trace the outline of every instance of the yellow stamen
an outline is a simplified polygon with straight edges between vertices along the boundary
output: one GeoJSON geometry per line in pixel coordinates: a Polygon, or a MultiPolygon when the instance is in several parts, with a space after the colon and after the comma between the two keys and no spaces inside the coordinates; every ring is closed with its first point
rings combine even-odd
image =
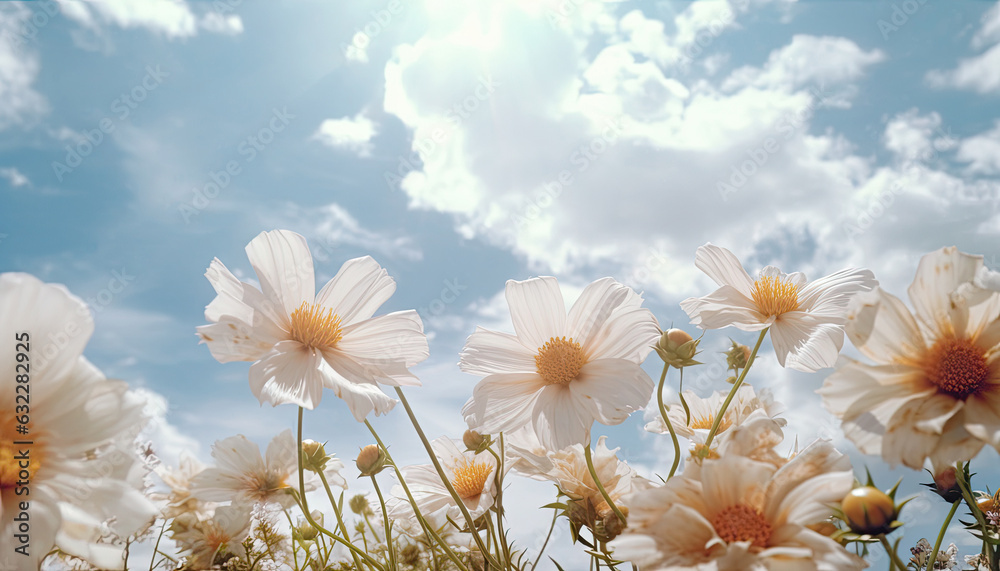
{"type": "Polygon", "coordinates": [[[333,348],[342,338],[341,318],[331,309],[303,302],[301,306],[292,313],[290,317],[291,325],[289,333],[291,338],[312,349],[324,349],[333,348]]]}
{"type": "Polygon", "coordinates": [[[558,338],[553,337],[538,349],[538,353],[535,357],[536,369],[547,385],[556,384],[566,384],[575,379],[579,375],[580,371],[587,361],[586,357],[580,344],[576,342],[571,338],[562,337],[558,338]]]}
{"type": "Polygon", "coordinates": [[[451,482],[457,493],[461,498],[466,499],[476,497],[482,493],[486,482],[492,471],[492,466],[486,463],[480,463],[466,459],[453,470],[453,477],[451,482]]]}
{"type": "Polygon", "coordinates": [[[728,543],[739,542],[749,542],[754,546],[762,549],[766,548],[772,532],[772,527],[759,511],[744,504],[737,504],[724,509],[717,514],[713,522],[713,526],[720,538],[728,543]]]}
{"type": "Polygon", "coordinates": [[[37,435],[20,435],[15,431],[16,423],[15,417],[9,416],[0,421],[0,489],[11,489],[29,484],[41,466],[43,450],[37,435]],[[15,442],[30,441],[30,445],[13,444],[15,442]]]}
{"type": "Polygon", "coordinates": [[[763,276],[754,281],[751,291],[751,296],[757,307],[759,312],[768,317],[780,315],[787,312],[794,311],[799,308],[798,295],[798,286],[790,281],[782,280],[780,276],[763,276]]]}
{"type": "MultiPolygon", "coordinates": [[[[693,417],[692,421],[689,425],[689,428],[694,429],[711,429],[715,419],[714,415],[709,414],[707,417],[693,417]]],[[[718,430],[720,432],[724,431],[730,427],[732,423],[731,420],[724,416],[718,430]]]]}

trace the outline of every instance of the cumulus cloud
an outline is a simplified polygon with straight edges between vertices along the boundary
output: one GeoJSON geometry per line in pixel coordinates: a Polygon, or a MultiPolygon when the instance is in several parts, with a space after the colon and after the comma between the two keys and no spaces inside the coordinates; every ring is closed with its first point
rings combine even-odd
{"type": "Polygon", "coordinates": [[[16,125],[25,123],[45,112],[47,108],[46,100],[32,87],[39,73],[39,61],[37,53],[27,48],[33,24],[30,22],[33,12],[20,3],[1,3],[0,8],[0,130],[16,125]]]}
{"type": "MultiPolygon", "coordinates": [[[[160,34],[169,39],[181,39],[196,35],[199,28],[209,32],[227,35],[235,35],[243,32],[242,20],[238,15],[207,11],[200,17],[194,13],[188,3],[183,0],[104,0],[94,1],[58,0],[62,13],[82,26],[97,33],[101,33],[104,25],[111,25],[126,29],[141,28],[160,34]]],[[[225,7],[225,11],[232,11],[230,3],[217,3],[225,7]]]]}
{"type": "Polygon", "coordinates": [[[369,157],[373,148],[372,140],[377,133],[376,124],[361,113],[352,118],[348,117],[336,119],[328,119],[323,121],[313,137],[326,145],[339,150],[346,150],[362,157],[369,157]]]}
{"type": "Polygon", "coordinates": [[[989,175],[1000,175],[1000,122],[996,122],[993,129],[968,138],[961,141],[956,154],[957,160],[968,163],[971,172],[989,175]]]}
{"type": "Polygon", "coordinates": [[[0,168],[0,177],[6,179],[10,186],[15,188],[23,186],[30,186],[31,182],[28,178],[15,168],[11,167],[12,168],[0,168]]]}
{"type": "Polygon", "coordinates": [[[1000,93],[1000,5],[994,5],[983,14],[980,27],[971,40],[971,47],[976,50],[987,48],[984,52],[977,56],[961,59],[954,70],[931,70],[926,75],[926,81],[930,86],[941,89],[962,89],[975,91],[981,93],[1000,93]]]}

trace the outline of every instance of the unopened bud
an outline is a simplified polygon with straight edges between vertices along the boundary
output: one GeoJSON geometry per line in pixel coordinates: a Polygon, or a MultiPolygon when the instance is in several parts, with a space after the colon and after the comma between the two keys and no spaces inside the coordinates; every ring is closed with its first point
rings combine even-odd
{"type": "Polygon", "coordinates": [[[463,434],[463,442],[469,451],[472,451],[478,454],[486,450],[486,449],[492,442],[490,435],[483,435],[475,431],[470,429],[463,434]]]}
{"type": "Polygon", "coordinates": [[[887,533],[894,529],[891,525],[897,516],[897,509],[892,498],[877,488],[869,486],[852,489],[842,502],[841,507],[848,524],[854,532],[861,534],[875,535],[887,533]]]}
{"type": "Polygon", "coordinates": [[[349,502],[349,506],[352,512],[358,515],[364,515],[370,513],[371,511],[367,498],[362,494],[358,494],[350,498],[349,502]]]}
{"type": "Polygon", "coordinates": [[[387,461],[387,457],[383,450],[377,445],[372,444],[362,448],[356,460],[356,465],[362,476],[373,476],[379,473],[384,467],[387,461]]]}
{"type": "Polygon", "coordinates": [[[693,339],[689,333],[679,329],[670,329],[663,332],[654,348],[663,361],[667,364],[679,368],[701,364],[693,359],[697,352],[697,347],[700,340],[693,339]]]}
{"type": "MultiPolygon", "coordinates": [[[[604,534],[609,541],[617,536],[625,529],[627,522],[622,522],[606,502],[602,501],[596,508],[597,514],[601,519],[603,526],[604,534]]],[[[627,518],[629,511],[627,506],[618,505],[619,511],[627,518]]]]}
{"type": "Polygon", "coordinates": [[[960,486],[957,481],[956,470],[954,467],[948,467],[934,476],[934,483],[926,485],[947,502],[952,503],[959,501],[962,497],[962,491],[960,486]]]}
{"type": "Polygon", "coordinates": [[[419,564],[421,556],[421,551],[418,545],[414,544],[408,544],[399,551],[400,557],[400,562],[409,567],[415,567],[419,564]]]}
{"type": "MultiPolygon", "coordinates": [[[[315,539],[319,533],[318,529],[314,527],[308,520],[303,519],[294,530],[303,540],[308,541],[315,539]]],[[[321,512],[315,509],[311,514],[313,521],[322,526],[323,524],[323,516],[321,512]]]]}
{"type": "Polygon", "coordinates": [[[303,467],[307,470],[319,473],[323,471],[329,458],[326,453],[323,444],[316,441],[307,439],[302,442],[303,460],[303,467]]]}
{"type": "Polygon", "coordinates": [[[748,364],[751,353],[750,347],[738,343],[730,339],[732,346],[728,351],[724,353],[726,356],[728,368],[731,370],[736,370],[745,368],[748,364]]]}

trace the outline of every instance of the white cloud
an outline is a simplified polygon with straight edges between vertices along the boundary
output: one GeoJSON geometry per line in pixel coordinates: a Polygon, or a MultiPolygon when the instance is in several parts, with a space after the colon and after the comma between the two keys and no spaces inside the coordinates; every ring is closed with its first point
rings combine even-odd
{"type": "Polygon", "coordinates": [[[11,167],[12,168],[0,168],[0,177],[7,179],[10,186],[15,188],[23,186],[30,186],[31,184],[29,179],[15,168],[11,167]]]}
{"type": "Polygon", "coordinates": [[[234,14],[226,15],[216,12],[208,12],[201,17],[199,21],[199,27],[209,32],[227,35],[240,35],[244,30],[243,23],[241,17],[234,14]]]}
{"type": "Polygon", "coordinates": [[[1000,4],[994,4],[991,8],[984,13],[981,19],[982,25],[972,39],[971,44],[974,49],[979,49],[995,43],[1000,43],[1000,4]]]}
{"type": "Polygon", "coordinates": [[[930,86],[941,89],[962,89],[971,90],[981,93],[1000,93],[1000,5],[995,5],[983,14],[982,23],[971,42],[972,49],[979,50],[991,46],[984,52],[977,56],[960,60],[954,70],[930,70],[925,77],[930,86]]]}
{"type": "Polygon", "coordinates": [[[956,154],[956,160],[969,163],[970,172],[991,175],[1000,174],[1000,122],[997,122],[992,130],[974,136],[961,141],[956,154]]]}
{"type": "Polygon", "coordinates": [[[918,110],[914,108],[896,116],[887,123],[884,134],[885,147],[904,160],[915,160],[933,153],[935,148],[932,139],[935,132],[940,132],[941,118],[939,114],[933,112],[926,115],[920,115],[918,110]]]}
{"type": "MultiPolygon", "coordinates": [[[[190,5],[183,0],[58,0],[63,14],[88,29],[100,34],[104,23],[126,29],[143,28],[162,35],[169,39],[181,39],[195,36],[199,28],[209,32],[235,36],[243,31],[242,19],[237,15],[233,14],[226,15],[216,12],[206,12],[199,18],[192,10],[190,5]]],[[[226,11],[232,10],[227,6],[226,11]]]]}
{"type": "Polygon", "coordinates": [[[369,60],[367,52],[371,44],[371,40],[368,35],[358,30],[352,38],[351,43],[344,52],[345,56],[348,61],[353,61],[361,63],[368,63],[369,60]]]}
{"type": "Polygon", "coordinates": [[[39,71],[39,62],[37,54],[32,50],[27,49],[33,31],[37,34],[37,29],[30,20],[34,13],[23,4],[3,2],[0,8],[0,130],[29,121],[47,111],[47,105],[43,97],[32,88],[39,71]]]}
{"type": "Polygon", "coordinates": [[[326,145],[336,149],[346,150],[354,153],[361,157],[369,157],[373,148],[372,140],[377,133],[376,124],[361,113],[352,118],[348,117],[324,120],[313,137],[326,145]]]}

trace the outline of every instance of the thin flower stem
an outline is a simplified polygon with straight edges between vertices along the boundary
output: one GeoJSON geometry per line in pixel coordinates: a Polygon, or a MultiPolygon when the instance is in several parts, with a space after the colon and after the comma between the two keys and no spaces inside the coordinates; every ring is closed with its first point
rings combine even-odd
{"type": "Polygon", "coordinates": [[[156,542],[154,546],[153,555],[151,559],[150,564],[149,571],[153,570],[155,565],[154,565],[160,541],[164,533],[167,522],[165,518],[156,542]]]}
{"type": "Polygon", "coordinates": [[[608,494],[603,484],[600,480],[596,472],[593,461],[589,442],[584,444],[585,456],[590,474],[602,496],[614,512],[624,526],[626,523],[626,518],[608,494]]]}
{"type": "Polygon", "coordinates": [[[964,476],[965,472],[962,461],[956,464],[956,480],[960,487],[964,499],[971,512],[975,516],[983,534],[983,546],[984,554],[987,556],[991,571],[998,571],[1000,568],[1000,563],[998,563],[997,552],[992,548],[987,540],[989,536],[989,528],[971,492],[970,488],[971,482],[967,482],[964,476]]]}
{"type": "Polygon", "coordinates": [[[721,424],[725,412],[741,386],[756,357],[758,351],[764,339],[769,328],[766,328],[761,331],[757,341],[745,366],[714,419],[712,427],[706,439],[704,446],[705,450],[709,450],[712,442],[721,424]]]}
{"type": "Polygon", "coordinates": [[[559,515],[559,511],[554,508],[552,521],[548,532],[541,548],[534,562],[531,567],[531,571],[535,571],[540,560],[545,550],[553,532],[555,524],[557,520],[559,515]]]}
{"type": "MultiPolygon", "coordinates": [[[[345,524],[340,507],[340,502],[336,501],[324,473],[322,471],[318,472],[333,509],[338,522],[338,526],[345,539],[350,540],[350,534],[345,524]]],[[[360,561],[356,561],[356,565],[360,565],[360,561]]]]}
{"type": "Polygon", "coordinates": [[[493,558],[484,544],[475,526],[475,521],[465,505],[464,500],[458,495],[450,481],[446,476],[442,467],[430,443],[419,424],[401,388],[396,385],[395,390],[407,413],[435,468],[450,494],[457,504],[461,511],[476,543],[490,567],[501,570],[501,565],[493,558]]]}
{"type": "Polygon", "coordinates": [[[374,474],[371,474],[371,479],[379,500],[382,510],[385,533],[385,539],[387,547],[387,555],[390,569],[396,569],[396,560],[394,547],[391,538],[391,523],[387,515],[386,505],[374,474]]]}
{"type": "Polygon", "coordinates": [[[298,413],[297,431],[298,437],[297,448],[299,486],[299,493],[293,495],[297,497],[305,518],[313,527],[349,548],[355,559],[357,568],[361,569],[361,565],[357,558],[359,556],[372,566],[381,571],[385,571],[383,566],[355,546],[347,539],[342,538],[324,528],[313,519],[309,510],[305,492],[304,471],[302,437],[302,431],[304,409],[300,405],[298,413]]]}
{"type": "MultiPolygon", "coordinates": [[[[295,531],[296,527],[287,509],[283,509],[282,511],[289,523],[291,530],[291,541],[292,545],[291,550],[293,557],[294,567],[295,571],[299,571],[298,559],[297,550],[298,552],[297,546],[301,548],[301,544],[297,544],[295,538],[295,531]]],[[[308,552],[306,552],[306,556],[308,557],[308,552]]]]}
{"type": "MultiPolygon", "coordinates": [[[[428,536],[429,541],[435,541],[441,545],[444,549],[445,555],[462,571],[468,571],[468,569],[460,560],[449,545],[439,536],[430,524],[424,518],[404,478],[402,473],[391,456],[388,450],[369,421],[365,418],[365,423],[379,446],[386,456],[387,463],[392,466],[414,512],[415,516],[423,529],[428,536]]],[[[383,517],[389,517],[384,512],[383,517]]]]}
{"type": "Polygon", "coordinates": [[[498,438],[499,442],[500,454],[496,453],[490,445],[486,448],[494,457],[497,463],[494,475],[494,483],[496,487],[497,493],[495,504],[496,518],[497,520],[498,542],[502,549],[502,556],[505,563],[509,565],[511,558],[509,546],[503,524],[504,511],[502,502],[503,498],[504,448],[504,441],[502,431],[498,438]]]}
{"type": "Polygon", "coordinates": [[[691,416],[690,409],[683,395],[683,367],[679,367],[679,382],[678,395],[680,399],[681,404],[685,412],[685,421],[686,425],[690,425],[691,421],[691,416]]]}
{"type": "Polygon", "coordinates": [[[657,398],[657,402],[661,416],[669,431],[674,448],[674,455],[673,462],[667,480],[671,479],[674,475],[679,465],[681,453],[678,438],[670,420],[667,414],[667,408],[664,404],[663,397],[663,392],[665,381],[670,365],[665,362],[658,385],[657,398]]]}
{"type": "Polygon", "coordinates": [[[906,571],[906,567],[900,560],[893,547],[889,543],[884,534],[880,534],[878,537],[880,542],[886,551],[890,558],[890,569],[897,568],[901,571],[906,571]]]}
{"type": "Polygon", "coordinates": [[[951,504],[952,506],[940,530],[936,542],[931,553],[927,568],[927,571],[933,571],[939,550],[942,544],[945,533],[958,507],[961,503],[961,500],[957,500],[951,504]]]}

